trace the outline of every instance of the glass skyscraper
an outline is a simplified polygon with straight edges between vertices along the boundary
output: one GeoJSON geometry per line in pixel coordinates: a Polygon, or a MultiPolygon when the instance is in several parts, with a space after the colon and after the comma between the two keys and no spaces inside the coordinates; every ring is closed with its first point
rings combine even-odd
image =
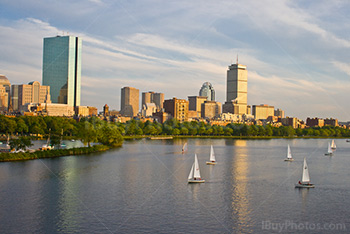
{"type": "Polygon", "coordinates": [[[199,96],[207,97],[207,100],[210,101],[215,101],[215,91],[211,83],[207,82],[204,82],[199,92],[199,96]]]}
{"type": "Polygon", "coordinates": [[[44,38],[43,61],[43,74],[42,72],[43,85],[47,85],[50,86],[51,96],[52,103],[68,104],[70,106],[80,106],[81,86],[81,56],[82,42],[81,38],[70,36],[55,36],[57,37],[44,38]]]}

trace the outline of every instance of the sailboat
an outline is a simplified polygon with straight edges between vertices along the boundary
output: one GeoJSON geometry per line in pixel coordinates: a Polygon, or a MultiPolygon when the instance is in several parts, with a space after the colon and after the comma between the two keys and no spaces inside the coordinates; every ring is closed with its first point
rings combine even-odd
{"type": "Polygon", "coordinates": [[[308,168],[306,161],[306,158],[304,158],[303,169],[302,177],[301,181],[298,182],[295,186],[295,188],[314,188],[315,186],[315,185],[310,183],[310,179],[309,175],[308,168]]]}
{"type": "Polygon", "coordinates": [[[328,148],[327,153],[324,154],[327,156],[332,156],[333,155],[333,151],[332,151],[330,143],[328,141],[328,148]]]}
{"type": "Polygon", "coordinates": [[[288,143],[287,152],[287,158],[283,160],[286,161],[293,161],[294,159],[292,157],[290,146],[288,143]]]}
{"type": "Polygon", "coordinates": [[[209,160],[211,161],[207,161],[206,164],[209,165],[215,165],[216,163],[215,155],[214,150],[212,144],[211,146],[210,155],[210,159],[209,160]]]}
{"type": "Polygon", "coordinates": [[[332,140],[331,147],[331,149],[335,150],[336,149],[336,145],[334,140],[332,140]]]}
{"type": "Polygon", "coordinates": [[[186,142],[183,146],[182,150],[182,154],[185,154],[183,153],[187,152],[187,144],[186,142]]]}
{"type": "Polygon", "coordinates": [[[47,139],[47,140],[46,144],[44,144],[42,145],[41,150],[49,150],[53,149],[53,146],[50,145],[50,134],[47,139]]]}
{"type": "Polygon", "coordinates": [[[206,181],[202,179],[200,175],[199,165],[198,162],[197,156],[195,153],[195,159],[191,169],[190,173],[188,177],[188,183],[203,183],[206,181]]]}

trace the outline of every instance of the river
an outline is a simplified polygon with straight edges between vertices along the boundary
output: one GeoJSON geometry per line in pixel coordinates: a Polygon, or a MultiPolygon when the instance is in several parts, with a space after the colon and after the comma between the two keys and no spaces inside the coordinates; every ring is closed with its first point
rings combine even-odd
{"type": "Polygon", "coordinates": [[[281,139],[259,140],[217,139],[192,139],[152,140],[143,139],[124,142],[123,147],[95,154],[15,162],[0,163],[0,221],[1,233],[280,233],[315,233],[350,232],[350,144],[343,139],[336,139],[337,149],[332,157],[325,156],[329,139],[281,139]],[[305,157],[308,163],[311,181],[317,187],[310,189],[295,189],[294,185],[301,179],[303,158],[305,157]],[[207,182],[200,184],[188,184],[187,179],[196,153],[198,157],[201,175],[207,182]],[[213,145],[218,163],[214,165],[206,165],[205,161],[209,160],[210,145],[213,145]],[[289,143],[295,162],[284,162],[289,143]],[[187,141],[189,150],[184,154],[181,153],[182,146],[187,141]]]}

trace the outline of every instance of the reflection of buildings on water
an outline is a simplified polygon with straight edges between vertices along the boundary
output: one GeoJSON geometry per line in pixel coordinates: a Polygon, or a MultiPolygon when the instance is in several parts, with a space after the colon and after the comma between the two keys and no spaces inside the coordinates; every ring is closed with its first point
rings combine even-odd
{"type": "MultiPolygon", "coordinates": [[[[249,232],[249,228],[251,224],[250,212],[249,207],[249,200],[247,186],[248,180],[247,175],[249,171],[249,166],[248,162],[246,148],[237,148],[233,147],[233,151],[232,172],[233,180],[232,187],[233,185],[232,204],[232,218],[238,223],[234,227],[234,232],[244,233],[249,232]]],[[[246,146],[246,140],[235,140],[234,143],[235,146],[246,146]]]]}

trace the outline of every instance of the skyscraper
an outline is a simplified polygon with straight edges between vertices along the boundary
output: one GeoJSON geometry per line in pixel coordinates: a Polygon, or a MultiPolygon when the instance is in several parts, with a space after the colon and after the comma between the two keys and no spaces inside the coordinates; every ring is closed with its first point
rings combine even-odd
{"type": "Polygon", "coordinates": [[[229,66],[229,70],[227,72],[227,92],[226,96],[227,98],[225,103],[223,107],[223,112],[230,112],[230,113],[242,115],[247,113],[247,70],[245,65],[238,64],[238,60],[237,63],[229,66]]]}
{"type": "Polygon", "coordinates": [[[133,117],[133,116],[137,116],[139,109],[139,89],[138,89],[131,87],[123,87],[121,90],[121,109],[120,113],[124,116],[133,117]]]}
{"type": "Polygon", "coordinates": [[[47,85],[50,86],[51,98],[53,103],[67,104],[70,106],[80,106],[81,86],[81,56],[82,42],[81,38],[70,36],[55,36],[57,37],[44,38],[43,63],[43,74],[42,72],[43,85],[47,85]]]}
{"type": "Polygon", "coordinates": [[[207,97],[208,102],[209,101],[215,101],[215,91],[211,83],[207,82],[204,82],[199,92],[199,96],[206,97],[207,97]]]}

